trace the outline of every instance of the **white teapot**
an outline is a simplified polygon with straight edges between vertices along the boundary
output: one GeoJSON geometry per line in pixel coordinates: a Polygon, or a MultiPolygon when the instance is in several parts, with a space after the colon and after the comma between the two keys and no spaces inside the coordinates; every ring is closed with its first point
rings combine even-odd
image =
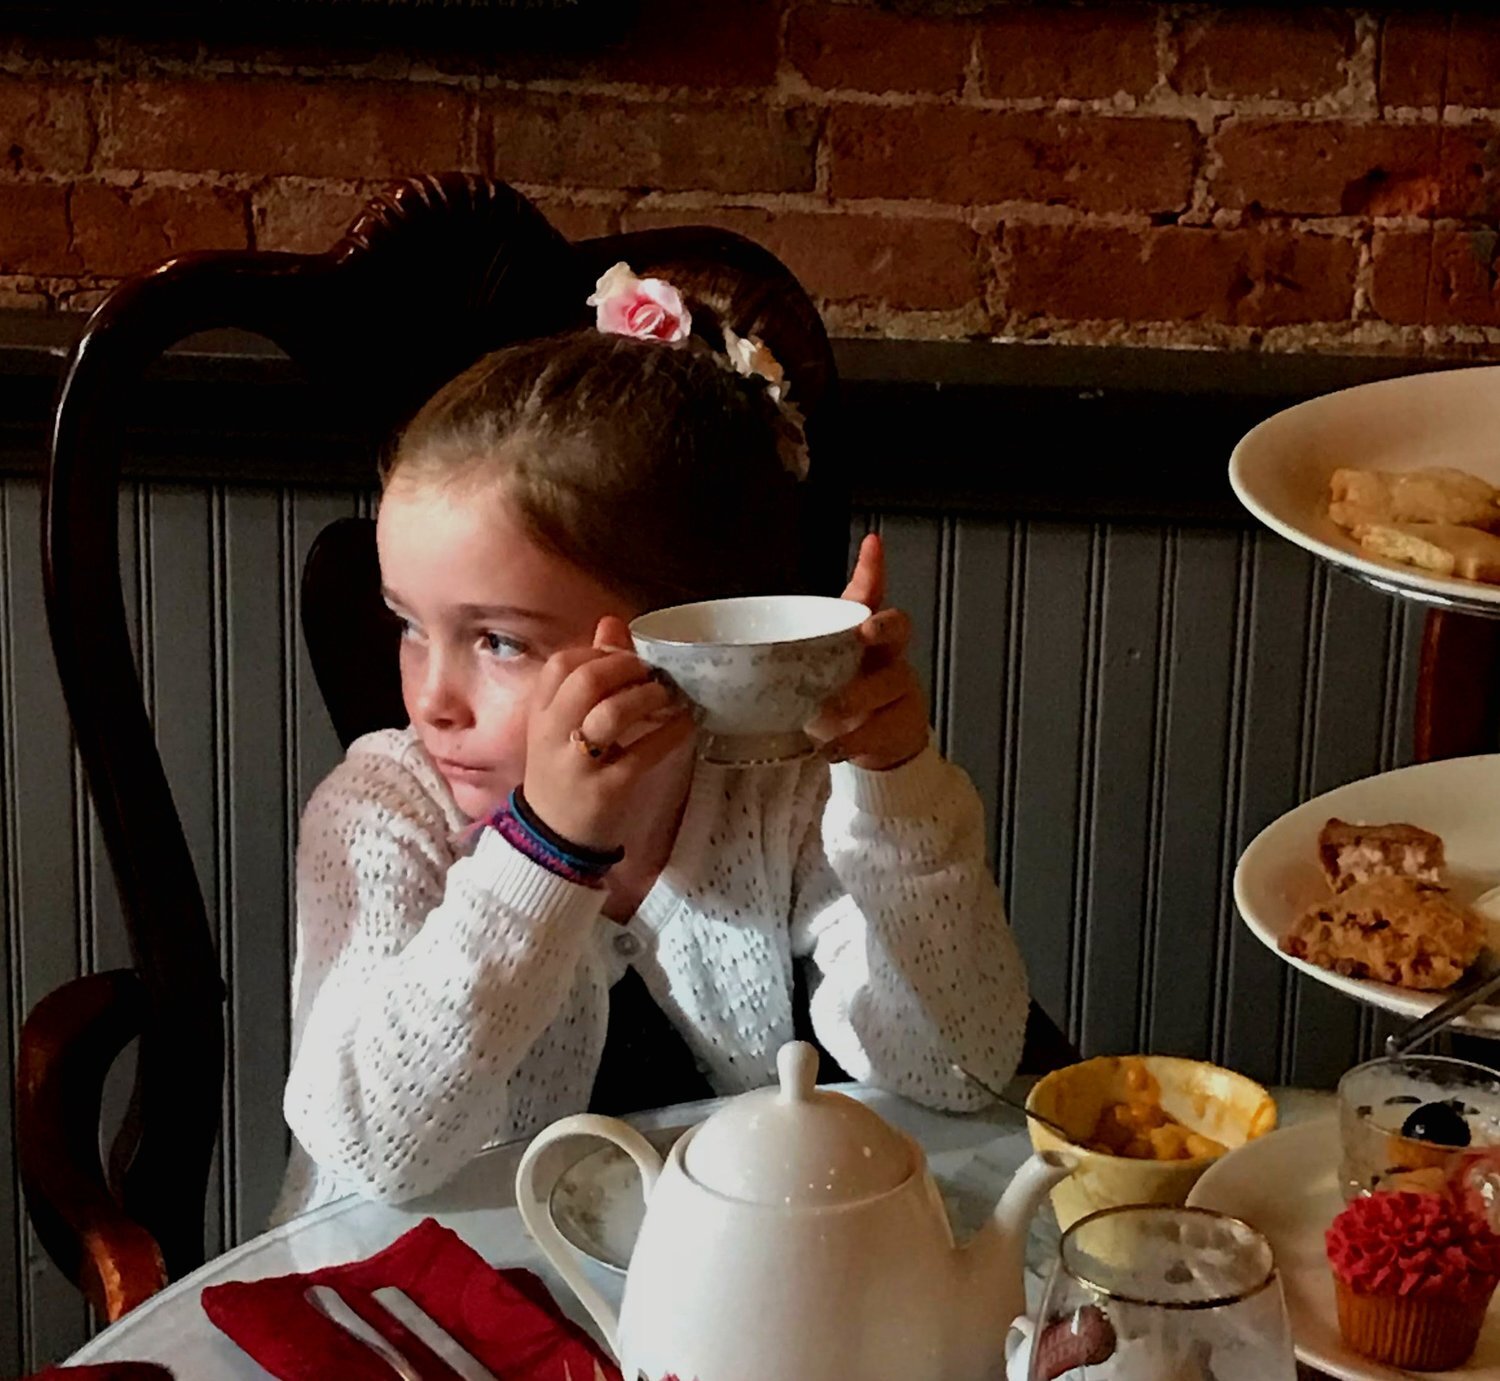
{"type": "Polygon", "coordinates": [[[1048,1190],[1071,1171],[1071,1161],[1056,1152],[1034,1155],[1022,1166],[990,1218],[972,1240],[958,1248],[921,1148],[863,1104],[835,1091],[816,1089],[817,1051],[795,1041],[778,1052],[780,1087],[744,1094],[681,1136],[664,1161],[639,1132],[614,1119],[585,1114],[566,1118],[544,1130],[529,1146],[517,1171],[516,1204],[533,1237],[594,1320],[629,1381],[849,1381],[997,1381],[1005,1375],[1005,1339],[1010,1322],[1024,1311],[1022,1268],[1028,1221],[1048,1190]],[[554,1225],[535,1169],[542,1150],[563,1137],[599,1136],[625,1149],[641,1171],[645,1192],[645,1218],[630,1260],[619,1317],[583,1275],[577,1258],[554,1225]]]}

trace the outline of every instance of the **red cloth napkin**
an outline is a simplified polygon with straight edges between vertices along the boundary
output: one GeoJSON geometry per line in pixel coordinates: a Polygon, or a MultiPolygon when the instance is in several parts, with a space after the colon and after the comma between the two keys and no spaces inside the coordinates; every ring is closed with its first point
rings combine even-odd
{"type": "Polygon", "coordinates": [[[399,1349],[426,1379],[452,1381],[458,1374],[368,1295],[383,1286],[399,1288],[474,1357],[505,1381],[594,1381],[596,1361],[609,1381],[621,1381],[619,1372],[583,1331],[562,1315],[538,1277],[524,1269],[495,1270],[452,1231],[428,1218],[370,1259],[296,1275],[210,1286],[200,1296],[209,1319],[270,1373],[284,1381],[391,1381],[391,1370],[370,1348],[349,1336],[303,1297],[310,1285],[335,1286],[348,1304],[399,1349]]]}
{"type": "Polygon", "coordinates": [[[29,1381],[172,1381],[172,1373],[166,1368],[156,1364],[139,1362],[116,1362],[112,1363],[51,1367],[33,1375],[29,1381]]]}

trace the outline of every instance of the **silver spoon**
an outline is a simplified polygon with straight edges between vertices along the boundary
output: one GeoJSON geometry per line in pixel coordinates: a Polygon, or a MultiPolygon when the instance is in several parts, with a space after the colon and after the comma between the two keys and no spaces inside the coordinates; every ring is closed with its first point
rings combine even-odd
{"type": "Polygon", "coordinates": [[[962,1076],[1000,1103],[1017,1111],[1034,1121],[1046,1127],[1070,1145],[1080,1145],[1080,1141],[1074,1134],[1055,1121],[1031,1109],[1023,1102],[993,1088],[973,1074],[955,1063],[951,1067],[962,1076]]]}

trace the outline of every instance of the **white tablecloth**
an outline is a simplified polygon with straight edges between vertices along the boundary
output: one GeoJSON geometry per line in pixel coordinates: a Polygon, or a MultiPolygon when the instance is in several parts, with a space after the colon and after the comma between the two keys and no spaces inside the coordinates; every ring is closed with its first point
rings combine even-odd
{"type": "MultiPolygon", "coordinates": [[[[587,1327],[590,1323],[524,1232],[514,1205],[513,1179],[523,1145],[511,1143],[481,1155],[449,1185],[429,1197],[393,1207],[350,1197],[324,1206],[229,1251],[151,1299],[99,1335],[68,1360],[77,1363],[123,1360],[154,1361],[171,1367],[185,1381],[263,1381],[266,1373],[212,1326],[198,1304],[203,1287],[228,1280],[248,1280],[299,1272],[369,1256],[429,1215],[451,1227],[495,1266],[526,1266],[542,1275],[565,1312],[587,1327]]],[[[978,1226],[1030,1150],[1022,1115],[1004,1107],[976,1116],[960,1117],[931,1112],[882,1092],[852,1087],[845,1089],[921,1142],[948,1201],[960,1236],[978,1226]]],[[[1034,1297],[1056,1244],[1056,1227],[1048,1210],[1035,1223],[1029,1248],[1028,1294],[1034,1297]]],[[[1276,1095],[1283,1125],[1329,1109],[1329,1095],[1279,1089],[1276,1095]]],[[[665,1109],[629,1119],[644,1129],[692,1125],[716,1108],[716,1102],[665,1109]]],[[[592,1278],[611,1301],[618,1303],[620,1277],[598,1268],[592,1278]]]]}

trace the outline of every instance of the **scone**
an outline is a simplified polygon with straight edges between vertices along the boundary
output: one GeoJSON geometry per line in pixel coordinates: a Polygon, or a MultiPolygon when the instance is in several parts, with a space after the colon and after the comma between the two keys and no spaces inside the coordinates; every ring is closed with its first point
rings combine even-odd
{"type": "Polygon", "coordinates": [[[1441,883],[1444,863],[1443,839],[1433,833],[1405,823],[1370,825],[1351,824],[1333,817],[1319,834],[1318,847],[1319,860],[1332,889],[1337,893],[1379,876],[1403,876],[1431,883],[1441,883]]]}
{"type": "Polygon", "coordinates": [[[1407,877],[1381,876],[1357,884],[1309,908],[1279,941],[1283,952],[1349,977],[1377,980],[1417,990],[1438,990],[1452,986],[1476,959],[1485,939],[1481,921],[1474,913],[1453,903],[1443,888],[1407,877]]]}
{"type": "Polygon", "coordinates": [[[1398,473],[1343,468],[1335,471],[1330,480],[1329,517],[1335,524],[1350,530],[1362,525],[1410,522],[1459,524],[1487,528],[1500,528],[1500,491],[1481,478],[1453,468],[1433,467],[1398,473]]]}
{"type": "Polygon", "coordinates": [[[1354,528],[1354,535],[1364,549],[1378,556],[1418,567],[1439,575],[1454,576],[1489,584],[1500,584],[1500,536],[1471,527],[1442,523],[1361,524],[1354,528]]]}

